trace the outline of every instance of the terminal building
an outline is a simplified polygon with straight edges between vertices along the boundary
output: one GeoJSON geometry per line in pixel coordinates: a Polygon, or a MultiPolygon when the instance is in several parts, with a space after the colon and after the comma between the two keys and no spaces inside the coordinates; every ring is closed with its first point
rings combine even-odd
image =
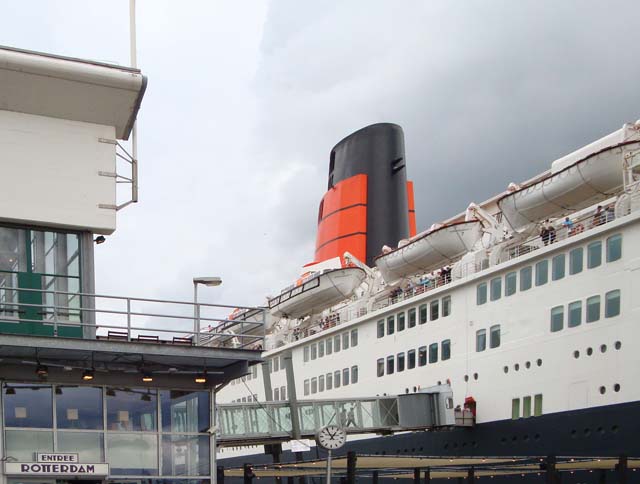
{"type": "MultiPolygon", "coordinates": [[[[117,204],[116,185],[123,182],[131,185],[131,201],[137,201],[137,159],[120,142],[130,137],[148,81],[137,69],[0,47],[0,165],[3,179],[0,202],[0,484],[61,484],[68,481],[153,484],[216,482],[215,442],[216,438],[215,406],[217,390],[230,380],[246,374],[250,366],[259,363],[264,331],[259,318],[241,324],[231,339],[227,327],[236,323],[227,319],[230,308],[204,304],[99,295],[95,293],[94,248],[116,230],[117,212],[131,202],[117,204]],[[121,174],[122,161],[131,170],[121,174]],[[222,323],[227,329],[216,333],[222,323]]],[[[219,283],[219,278],[194,278],[194,287],[219,283]]]]}

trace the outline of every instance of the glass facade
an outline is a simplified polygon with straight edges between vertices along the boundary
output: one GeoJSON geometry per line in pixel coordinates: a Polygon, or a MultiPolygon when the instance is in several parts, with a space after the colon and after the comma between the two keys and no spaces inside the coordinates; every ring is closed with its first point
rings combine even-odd
{"type": "Polygon", "coordinates": [[[33,462],[36,452],[78,453],[80,462],[91,463],[108,462],[112,476],[161,476],[189,477],[208,476],[210,469],[210,393],[206,391],[187,391],[84,386],[4,383],[2,389],[5,429],[5,452],[20,462],[33,462]]]}

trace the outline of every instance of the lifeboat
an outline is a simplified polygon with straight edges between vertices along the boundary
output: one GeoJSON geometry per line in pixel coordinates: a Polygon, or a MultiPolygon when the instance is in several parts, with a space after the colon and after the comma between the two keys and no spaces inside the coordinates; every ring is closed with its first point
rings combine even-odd
{"type": "Polygon", "coordinates": [[[365,280],[366,274],[364,270],[358,267],[345,267],[347,268],[330,269],[312,274],[297,281],[296,285],[285,289],[279,296],[269,299],[268,304],[272,315],[277,317],[298,318],[311,314],[316,314],[350,297],[358,286],[365,280]]]}
{"type": "Polygon", "coordinates": [[[577,211],[609,198],[623,187],[623,176],[626,154],[640,147],[640,125],[627,124],[621,129],[589,145],[554,162],[549,174],[541,180],[505,195],[498,201],[498,205],[510,226],[517,231],[532,223],[577,211]]]}
{"type": "Polygon", "coordinates": [[[447,225],[428,231],[413,238],[405,245],[375,258],[375,263],[387,284],[394,285],[414,274],[430,272],[452,262],[471,250],[482,236],[482,223],[478,220],[470,220],[447,225]]]}

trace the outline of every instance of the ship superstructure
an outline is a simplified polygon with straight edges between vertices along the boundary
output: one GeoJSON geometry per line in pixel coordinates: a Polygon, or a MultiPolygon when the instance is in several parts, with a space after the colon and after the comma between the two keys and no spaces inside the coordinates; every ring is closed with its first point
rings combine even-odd
{"type": "MultiPolygon", "coordinates": [[[[523,183],[509,185],[506,191],[418,234],[379,246],[376,258],[360,257],[348,250],[324,262],[334,269],[307,267],[305,277],[283,292],[291,300],[307,295],[307,311],[300,305],[293,315],[276,309],[280,301],[272,298],[272,333],[266,340],[268,387],[260,369],[235,381],[221,392],[220,401],[286,400],[289,394],[282,356],[291,352],[298,398],[347,398],[416,392],[433,385],[450,384],[456,407],[474,402],[476,423],[474,429],[368,438],[352,444],[372,452],[422,453],[430,455],[535,455],[552,452],[564,455],[611,455],[639,453],[632,426],[625,424],[640,415],[640,391],[634,386],[640,372],[637,347],[638,302],[634,295],[640,282],[640,122],[625,124],[621,129],[552,163],[550,170],[523,183]],[[364,278],[339,301],[323,307],[305,285],[341,268],[357,268],[364,278]]],[[[409,222],[409,197],[405,187],[400,213],[409,222]]],[[[234,455],[234,450],[225,450],[221,455],[234,455]]],[[[335,188],[329,183],[329,197],[335,188]]]]}

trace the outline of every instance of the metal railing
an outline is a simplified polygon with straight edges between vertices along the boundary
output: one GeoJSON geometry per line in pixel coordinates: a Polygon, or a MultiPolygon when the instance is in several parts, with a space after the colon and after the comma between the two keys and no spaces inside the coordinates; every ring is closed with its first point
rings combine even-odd
{"type": "MultiPolygon", "coordinates": [[[[0,290],[0,312],[0,323],[9,324],[32,323],[51,329],[37,333],[56,337],[61,335],[61,328],[77,328],[79,333],[76,337],[133,341],[184,344],[262,350],[264,342],[265,308],[247,307],[144,298],[128,297],[4,286],[0,290]],[[38,294],[45,302],[51,294],[53,303],[31,303],[21,302],[14,296],[29,294],[38,294]],[[59,303],[60,296],[67,297],[80,296],[80,304],[73,307],[59,303]],[[233,319],[226,315],[237,308],[246,309],[251,318],[244,317],[233,319]],[[27,318],[26,313],[33,316],[27,318]]],[[[11,333],[21,333],[21,327],[17,326],[11,333]]]]}

